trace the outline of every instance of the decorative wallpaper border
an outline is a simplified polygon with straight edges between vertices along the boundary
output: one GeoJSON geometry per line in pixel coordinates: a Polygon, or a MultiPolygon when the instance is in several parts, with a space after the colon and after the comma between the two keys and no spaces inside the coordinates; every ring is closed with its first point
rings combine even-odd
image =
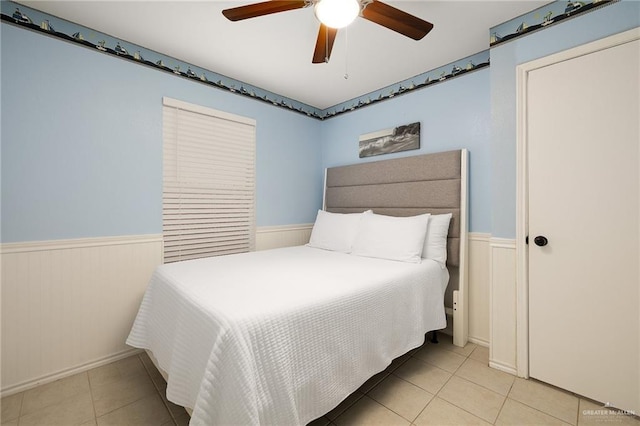
{"type": "Polygon", "coordinates": [[[506,42],[559,23],[563,21],[617,2],[621,0],[608,0],[574,1],[571,0],[567,1],[555,1],[534,10],[511,20],[491,28],[490,33],[490,46],[493,47],[499,44],[506,42]]]}
{"type": "Polygon", "coordinates": [[[328,118],[385,100],[452,79],[489,66],[490,64],[489,49],[421,74],[375,91],[325,109],[323,112],[323,118],[328,118]]]}
{"type": "Polygon", "coordinates": [[[88,48],[106,54],[146,66],[200,83],[249,97],[280,107],[318,118],[321,118],[321,110],[295,100],[265,90],[260,88],[209,70],[204,69],[132,43],[111,36],[63,19],[53,16],[27,6],[10,1],[2,0],[0,4],[1,18],[2,22],[11,24],[88,48]]]}
{"type": "MultiPolygon", "coordinates": [[[[322,110],[298,101],[193,65],[80,25],[14,2],[2,0],[0,3],[1,21],[110,55],[196,82],[244,96],[321,120],[327,119],[401,95],[452,79],[489,66],[490,62],[490,53],[489,49],[369,93],[322,110]]],[[[490,47],[556,24],[568,18],[600,8],[621,0],[593,0],[589,2],[557,0],[519,17],[494,27],[490,31],[490,47]]]]}
{"type": "Polygon", "coordinates": [[[193,65],[63,19],[45,13],[21,4],[4,0],[0,2],[1,21],[7,23],[82,46],[99,52],[175,75],[199,83],[245,96],[318,119],[323,120],[415,90],[450,79],[489,65],[489,51],[482,52],[406,80],[323,110],[317,108],[226,76],[193,65]]]}

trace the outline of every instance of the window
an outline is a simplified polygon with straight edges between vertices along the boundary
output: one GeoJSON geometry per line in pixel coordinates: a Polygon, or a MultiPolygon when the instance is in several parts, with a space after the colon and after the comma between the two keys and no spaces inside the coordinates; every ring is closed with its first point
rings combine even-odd
{"type": "Polygon", "coordinates": [[[251,251],[255,246],[255,124],[254,120],[163,97],[163,219],[164,263],[168,262],[251,251]]]}

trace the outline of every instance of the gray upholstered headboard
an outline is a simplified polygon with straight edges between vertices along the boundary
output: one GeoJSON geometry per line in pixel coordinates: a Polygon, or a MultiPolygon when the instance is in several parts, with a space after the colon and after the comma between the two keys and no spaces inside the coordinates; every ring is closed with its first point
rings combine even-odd
{"type": "Polygon", "coordinates": [[[370,209],[376,213],[395,216],[408,216],[425,213],[438,214],[451,212],[453,215],[448,234],[448,254],[447,264],[451,277],[447,292],[445,304],[456,309],[453,290],[461,290],[460,284],[466,277],[465,273],[459,273],[464,269],[466,242],[466,214],[466,150],[452,151],[342,166],[327,169],[326,177],[324,207],[327,211],[341,213],[361,212],[370,209]]]}

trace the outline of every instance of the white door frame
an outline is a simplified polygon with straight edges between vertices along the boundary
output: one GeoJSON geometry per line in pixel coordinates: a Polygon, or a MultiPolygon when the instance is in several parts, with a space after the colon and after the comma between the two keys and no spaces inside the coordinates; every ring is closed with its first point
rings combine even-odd
{"type": "Polygon", "coordinates": [[[525,241],[528,234],[528,175],[527,104],[527,85],[528,73],[537,69],[636,40],[640,39],[640,28],[633,29],[542,58],[516,66],[517,100],[517,115],[516,132],[517,151],[516,230],[516,358],[517,376],[529,378],[529,325],[528,316],[529,308],[528,291],[529,287],[528,276],[528,246],[525,241]]]}

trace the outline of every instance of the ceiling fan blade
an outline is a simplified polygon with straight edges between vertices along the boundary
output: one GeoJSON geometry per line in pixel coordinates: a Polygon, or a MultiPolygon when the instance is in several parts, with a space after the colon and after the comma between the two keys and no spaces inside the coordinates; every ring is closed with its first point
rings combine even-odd
{"type": "Polygon", "coordinates": [[[310,3],[304,0],[290,1],[267,1],[223,10],[222,13],[228,19],[232,21],[236,21],[272,14],[306,7],[310,3]]]}
{"type": "Polygon", "coordinates": [[[323,63],[328,62],[337,33],[338,30],[333,28],[328,27],[321,23],[319,31],[316,44],[313,56],[312,63],[323,63]]]}
{"type": "Polygon", "coordinates": [[[379,1],[374,0],[370,3],[366,4],[361,13],[362,17],[370,21],[390,29],[415,40],[419,40],[432,30],[433,24],[415,16],[379,1]]]}

